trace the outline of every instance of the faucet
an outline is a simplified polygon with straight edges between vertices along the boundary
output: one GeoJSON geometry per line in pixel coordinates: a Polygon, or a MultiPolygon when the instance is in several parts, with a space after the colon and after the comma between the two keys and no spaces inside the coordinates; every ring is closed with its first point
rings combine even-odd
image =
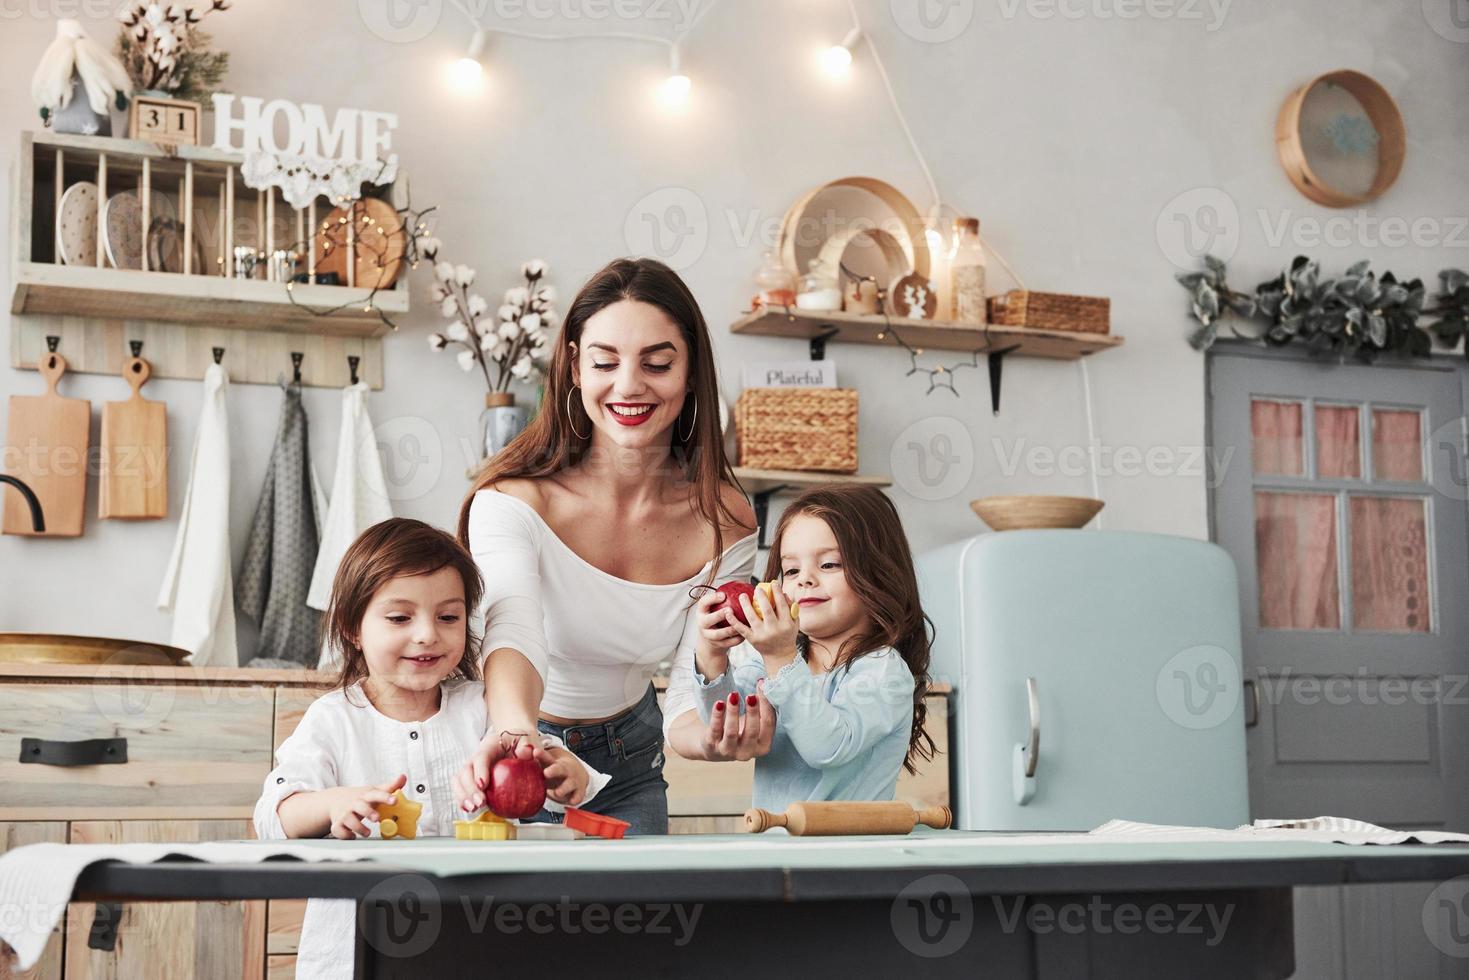
{"type": "Polygon", "coordinates": [[[18,478],[4,474],[0,474],[0,484],[9,484],[15,487],[27,501],[30,511],[33,530],[37,533],[45,532],[45,524],[41,505],[33,490],[26,484],[18,478]]]}

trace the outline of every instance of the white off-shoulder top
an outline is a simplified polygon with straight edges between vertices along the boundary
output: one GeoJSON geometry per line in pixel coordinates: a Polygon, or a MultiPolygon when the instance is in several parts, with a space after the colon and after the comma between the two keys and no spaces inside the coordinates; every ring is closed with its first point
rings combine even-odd
{"type": "MultiPolygon", "coordinates": [[[[644,694],[660,662],[672,657],[673,667],[663,708],[665,733],[676,718],[695,707],[693,672],[698,626],[689,589],[705,580],[713,560],[685,581],[669,584],[646,584],[618,578],[589,563],[563,542],[532,506],[518,498],[489,488],[476,493],[469,513],[469,545],[485,582],[483,654],[509,647],[526,655],[545,681],[541,710],[565,718],[609,717],[633,707],[644,694]]],[[[756,558],[757,535],[752,533],[725,548],[713,584],[750,579],[756,558]]]]}

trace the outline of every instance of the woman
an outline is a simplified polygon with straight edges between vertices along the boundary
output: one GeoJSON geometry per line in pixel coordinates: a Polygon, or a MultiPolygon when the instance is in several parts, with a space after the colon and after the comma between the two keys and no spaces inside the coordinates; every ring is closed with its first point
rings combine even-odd
{"type": "Polygon", "coordinates": [[[700,724],[692,696],[692,660],[699,629],[689,594],[691,586],[750,579],[756,552],[755,516],[734,478],[723,449],[715,370],[707,326],[689,289],[670,268],[652,259],[620,259],[593,275],[572,302],[549,369],[542,409],[525,432],[492,459],[461,507],[458,534],[481,566],[486,596],[483,676],[490,715],[498,724],[455,780],[459,800],[478,807],[489,767],[535,728],[558,737],[589,766],[613,777],[588,809],[631,822],[631,834],[666,834],[668,820],[662,749],[665,738],[681,755],[699,760],[744,760],[768,752],[774,724],[768,701],[722,728],[700,724]],[[660,662],[671,658],[675,665],[663,714],[650,681],[660,662]]]}

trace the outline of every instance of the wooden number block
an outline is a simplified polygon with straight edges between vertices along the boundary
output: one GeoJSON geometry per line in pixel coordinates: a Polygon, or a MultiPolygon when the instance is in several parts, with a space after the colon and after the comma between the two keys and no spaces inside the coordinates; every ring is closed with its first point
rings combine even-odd
{"type": "Polygon", "coordinates": [[[202,108],[198,102],[146,96],[137,96],[132,101],[129,114],[131,138],[174,145],[197,145],[199,141],[199,126],[202,108]]]}

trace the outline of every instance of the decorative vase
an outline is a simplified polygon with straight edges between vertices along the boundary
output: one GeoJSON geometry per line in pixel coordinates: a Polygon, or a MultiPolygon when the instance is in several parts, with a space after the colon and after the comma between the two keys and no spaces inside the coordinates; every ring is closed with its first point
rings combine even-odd
{"type": "Polygon", "coordinates": [[[485,395],[485,409],[481,416],[481,430],[482,444],[486,460],[493,457],[526,428],[529,418],[529,406],[516,404],[514,394],[507,392],[492,392],[485,395]]]}
{"type": "Polygon", "coordinates": [[[71,98],[66,106],[56,111],[52,120],[53,132],[108,137],[112,136],[112,123],[110,113],[97,113],[92,109],[85,86],[78,73],[73,71],[71,86],[71,98]]]}

